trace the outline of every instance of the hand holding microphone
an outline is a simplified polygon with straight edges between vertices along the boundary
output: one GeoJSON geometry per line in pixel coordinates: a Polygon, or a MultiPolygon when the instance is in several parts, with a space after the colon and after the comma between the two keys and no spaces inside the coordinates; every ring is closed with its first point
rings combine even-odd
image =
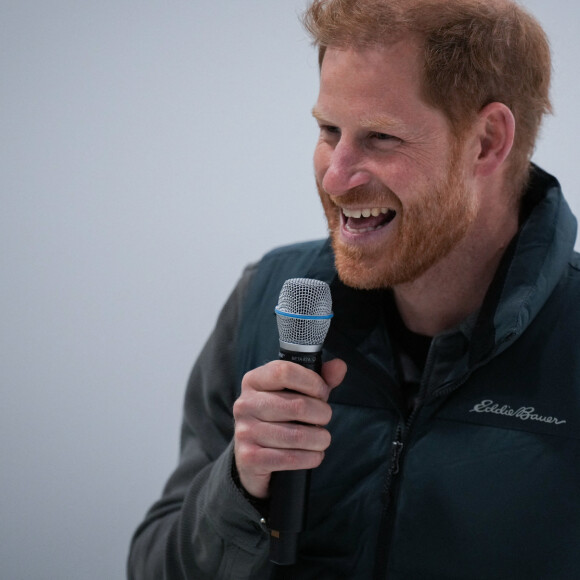
{"type": "MultiPolygon", "coordinates": [[[[241,395],[234,405],[235,431],[235,459],[241,482],[247,492],[260,499],[270,496],[270,483],[272,478],[272,489],[270,526],[273,531],[271,555],[282,563],[291,563],[297,531],[281,529],[288,524],[292,529],[303,524],[308,477],[305,471],[319,466],[330,443],[330,434],[323,427],[329,423],[332,413],[327,401],[332,389],[341,383],[346,372],[346,364],[339,359],[320,365],[320,352],[329,322],[320,339],[320,329],[315,329],[316,340],[312,342],[312,325],[321,326],[319,321],[330,314],[330,305],[326,304],[327,314],[306,314],[294,311],[304,309],[301,302],[295,303],[296,296],[302,296],[299,300],[311,300],[313,289],[303,289],[304,283],[326,284],[321,282],[299,279],[300,283],[290,280],[286,282],[281,293],[278,311],[287,311],[279,317],[281,357],[293,359],[274,361],[247,373],[243,380],[241,395]],[[285,555],[284,543],[287,535],[291,545],[285,555]],[[300,358],[305,359],[310,368],[301,365],[300,358]],[[278,528],[275,520],[280,517],[284,520],[278,528]],[[295,286],[287,297],[288,286],[295,286]],[[311,368],[320,369],[320,375],[311,368]]],[[[306,309],[318,308],[311,305],[306,309]]]]}

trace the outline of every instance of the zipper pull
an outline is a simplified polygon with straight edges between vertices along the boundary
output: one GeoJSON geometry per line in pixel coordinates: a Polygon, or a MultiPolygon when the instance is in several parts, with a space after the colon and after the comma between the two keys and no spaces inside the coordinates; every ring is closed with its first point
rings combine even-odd
{"type": "Polygon", "coordinates": [[[403,444],[400,440],[401,433],[397,432],[397,437],[391,444],[391,452],[390,463],[383,491],[383,500],[385,507],[390,503],[392,486],[394,478],[399,472],[399,461],[403,448],[403,444]]]}
{"type": "Polygon", "coordinates": [[[391,475],[396,475],[399,471],[399,461],[404,445],[401,441],[397,440],[392,442],[391,470],[391,475]]]}

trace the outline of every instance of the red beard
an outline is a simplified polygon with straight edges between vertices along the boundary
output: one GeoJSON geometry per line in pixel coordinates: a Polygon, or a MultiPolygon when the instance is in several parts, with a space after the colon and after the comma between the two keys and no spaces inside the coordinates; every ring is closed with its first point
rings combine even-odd
{"type": "Polygon", "coordinates": [[[384,227],[393,228],[387,238],[374,244],[352,245],[342,240],[340,234],[342,211],[322,189],[317,182],[318,190],[327,219],[335,257],[336,268],[342,281],[349,286],[362,289],[386,288],[413,281],[448,254],[465,235],[475,218],[476,207],[464,184],[459,163],[459,151],[454,151],[446,176],[426,191],[415,201],[404,206],[396,195],[387,188],[357,188],[334,199],[344,207],[388,207],[396,212],[394,219],[384,227]]]}

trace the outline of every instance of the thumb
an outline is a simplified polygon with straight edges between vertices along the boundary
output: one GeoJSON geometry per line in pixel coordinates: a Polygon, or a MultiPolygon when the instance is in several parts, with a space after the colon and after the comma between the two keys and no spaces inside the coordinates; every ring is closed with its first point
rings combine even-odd
{"type": "Polygon", "coordinates": [[[327,362],[322,365],[321,376],[331,389],[332,389],[338,386],[343,380],[347,371],[347,364],[342,360],[337,358],[327,362]]]}

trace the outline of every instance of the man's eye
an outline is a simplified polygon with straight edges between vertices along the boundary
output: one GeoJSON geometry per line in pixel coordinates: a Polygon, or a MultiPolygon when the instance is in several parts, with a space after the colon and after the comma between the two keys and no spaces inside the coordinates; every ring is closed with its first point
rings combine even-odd
{"type": "Polygon", "coordinates": [[[338,127],[334,126],[321,124],[322,125],[319,125],[321,132],[326,134],[333,135],[338,135],[340,134],[340,130],[338,127]]]}
{"type": "Polygon", "coordinates": [[[370,136],[374,139],[382,141],[394,140],[398,140],[399,139],[393,136],[393,135],[382,133],[377,132],[373,132],[370,136]]]}
{"type": "Polygon", "coordinates": [[[389,151],[395,148],[402,142],[401,139],[390,134],[378,132],[373,132],[369,134],[369,143],[376,148],[381,151],[389,151]]]}

